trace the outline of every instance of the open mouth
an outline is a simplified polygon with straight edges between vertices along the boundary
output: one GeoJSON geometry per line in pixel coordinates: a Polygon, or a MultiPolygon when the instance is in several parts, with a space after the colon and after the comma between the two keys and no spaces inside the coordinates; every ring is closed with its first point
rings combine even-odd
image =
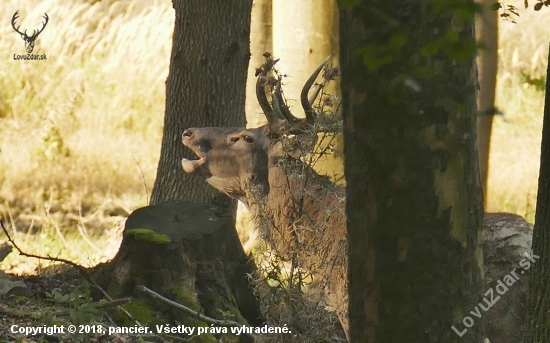
{"type": "Polygon", "coordinates": [[[192,130],[185,130],[182,135],[182,141],[183,145],[187,147],[191,150],[197,155],[198,159],[194,160],[186,159],[188,158],[183,158],[181,162],[183,170],[187,173],[193,173],[197,171],[200,167],[206,163],[206,160],[204,156],[200,156],[199,154],[193,147],[191,140],[194,136],[192,130]]]}
{"type": "Polygon", "coordinates": [[[203,157],[201,157],[197,160],[191,160],[184,158],[183,158],[181,162],[183,170],[187,173],[193,173],[197,171],[200,167],[206,163],[206,159],[203,157]]]}

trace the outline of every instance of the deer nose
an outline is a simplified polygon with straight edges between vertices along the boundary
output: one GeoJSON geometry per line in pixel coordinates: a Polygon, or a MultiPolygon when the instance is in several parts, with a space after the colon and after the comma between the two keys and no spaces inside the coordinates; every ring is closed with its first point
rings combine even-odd
{"type": "Polygon", "coordinates": [[[182,139],[185,139],[187,136],[187,138],[191,138],[193,135],[193,131],[190,129],[186,129],[182,134],[182,139]]]}

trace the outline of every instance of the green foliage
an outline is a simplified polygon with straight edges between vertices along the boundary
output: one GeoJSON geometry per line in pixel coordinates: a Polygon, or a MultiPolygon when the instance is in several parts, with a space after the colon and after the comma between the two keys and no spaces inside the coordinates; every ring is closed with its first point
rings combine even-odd
{"type": "MultiPolygon", "coordinates": [[[[451,28],[428,41],[417,51],[410,51],[412,46],[411,39],[418,39],[418,37],[411,37],[410,33],[418,29],[409,22],[393,19],[389,15],[383,16],[384,11],[381,7],[388,5],[380,2],[370,5],[374,7],[380,4],[379,8],[369,8],[368,13],[377,13],[370,28],[374,31],[380,30],[388,32],[388,38],[383,38],[383,32],[378,40],[372,40],[357,49],[356,53],[362,58],[364,66],[372,73],[382,67],[404,59],[410,59],[410,56],[431,57],[441,53],[459,63],[467,61],[476,55],[478,47],[474,37],[462,34],[463,23],[472,23],[475,19],[475,15],[481,11],[480,5],[468,0],[426,0],[432,11],[442,18],[452,15],[453,24],[451,28]],[[381,20],[380,24],[376,24],[377,20],[381,20]]],[[[423,67],[421,61],[417,60],[415,70],[410,72],[413,76],[425,79],[433,74],[427,67],[423,67]]],[[[340,1],[341,8],[346,9],[357,5],[360,1],[340,1]]],[[[401,74],[401,78],[409,77],[401,74]]]]}
{"type": "Polygon", "coordinates": [[[523,71],[521,73],[521,81],[524,83],[534,86],[537,91],[544,92],[546,87],[546,76],[537,77],[533,77],[523,71]]]}
{"type": "Polygon", "coordinates": [[[50,161],[51,161],[60,157],[66,157],[70,156],[70,151],[64,143],[63,138],[58,128],[54,126],[50,126],[41,136],[40,139],[40,143],[35,147],[33,152],[35,153],[37,157],[50,161]]]}
{"type": "Polygon", "coordinates": [[[450,12],[455,15],[465,20],[470,21],[474,21],[476,14],[481,12],[481,4],[467,0],[431,0],[434,6],[434,10],[439,13],[443,13],[450,12]]]}
{"type": "MultiPolygon", "coordinates": [[[[130,303],[123,305],[122,308],[132,315],[136,320],[144,325],[148,325],[152,326],[158,324],[165,324],[163,320],[159,320],[159,319],[155,312],[152,311],[153,306],[148,299],[133,299],[130,303]]],[[[125,313],[119,308],[117,308],[114,317],[115,321],[120,324],[124,326],[132,326],[136,324],[127,317],[125,313]]]]}
{"type": "Polygon", "coordinates": [[[365,67],[370,71],[376,71],[383,65],[391,63],[397,59],[402,52],[402,49],[406,44],[409,38],[408,32],[404,31],[397,31],[391,34],[387,45],[383,45],[372,43],[366,44],[357,50],[357,53],[362,57],[365,67]]]}
{"type": "Polygon", "coordinates": [[[69,293],[63,293],[58,290],[52,290],[52,292],[46,292],[46,297],[53,303],[58,306],[63,306],[69,308],[68,313],[71,323],[76,325],[81,324],[89,324],[101,317],[101,312],[93,302],[88,283],[83,283],[81,286],[77,287],[69,293]]]}
{"type": "Polygon", "coordinates": [[[465,38],[459,36],[458,32],[450,29],[445,33],[446,34],[427,43],[421,48],[420,53],[421,56],[426,57],[435,55],[441,51],[458,62],[463,62],[474,57],[477,52],[477,44],[472,36],[465,38]]]}

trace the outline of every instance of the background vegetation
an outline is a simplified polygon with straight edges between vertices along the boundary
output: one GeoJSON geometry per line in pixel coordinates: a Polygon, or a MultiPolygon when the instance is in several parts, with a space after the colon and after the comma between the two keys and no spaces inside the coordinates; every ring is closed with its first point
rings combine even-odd
{"type": "MultiPolygon", "coordinates": [[[[123,1],[46,0],[39,3],[13,0],[0,3],[0,48],[4,53],[0,70],[0,214],[15,226],[14,235],[23,248],[31,252],[63,257],[91,265],[112,257],[117,251],[124,219],[135,208],[146,205],[155,175],[160,148],[165,96],[165,81],[167,77],[173,26],[173,10],[170,0],[147,1],[143,0],[123,1]],[[48,61],[13,61],[13,54],[24,54],[24,42],[9,24],[15,10],[19,10],[21,28],[39,28],[45,11],[51,19],[37,41],[34,54],[47,54],[48,61]],[[81,89],[83,94],[66,113],[53,115],[73,92],[81,89]]],[[[497,107],[506,115],[496,118],[494,125],[489,176],[488,210],[518,213],[531,221],[534,217],[542,121],[544,76],[546,67],[548,31],[544,24],[550,19],[550,11],[533,12],[523,10],[517,24],[501,21],[497,107]]],[[[0,267],[18,273],[34,273],[41,261],[26,261],[13,252],[0,267]]]]}

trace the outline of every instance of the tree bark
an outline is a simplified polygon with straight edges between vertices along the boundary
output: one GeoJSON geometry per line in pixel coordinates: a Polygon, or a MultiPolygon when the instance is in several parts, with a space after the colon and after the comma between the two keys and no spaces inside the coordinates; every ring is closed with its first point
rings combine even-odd
{"type": "MultiPolygon", "coordinates": [[[[204,203],[177,201],[169,201],[135,210],[126,221],[124,236],[119,252],[112,262],[97,269],[95,273],[95,280],[114,298],[133,296],[132,304],[124,306],[141,324],[148,326],[163,323],[178,323],[188,326],[206,326],[206,324],[182,312],[170,309],[136,291],[137,286],[144,286],[170,299],[215,319],[230,319],[246,325],[258,326],[263,322],[257,299],[253,295],[247,276],[255,271],[255,267],[252,261],[244,254],[239,241],[235,239],[235,231],[232,215],[224,208],[204,203]]],[[[209,335],[211,340],[214,336],[229,342],[248,342],[248,338],[229,334],[221,336],[209,335]]],[[[120,323],[128,324],[128,320],[117,311],[115,319],[120,323]]],[[[205,336],[199,342],[210,341],[205,336]]]]}
{"type": "Polygon", "coordinates": [[[193,127],[216,126],[244,127],[244,113],[246,74],[250,54],[249,49],[250,15],[252,0],[240,0],[194,1],[174,0],[174,5],[176,16],[169,75],[167,81],[166,108],[161,151],[156,180],[153,189],[151,199],[152,204],[175,199],[207,202],[219,198],[227,199],[197,177],[184,173],[181,166],[181,157],[196,158],[188,149],[184,149],[181,140],[181,134],[186,128],[193,127]]]}
{"type": "MultiPolygon", "coordinates": [[[[470,22],[456,15],[455,9],[443,2],[419,1],[374,2],[363,0],[340,12],[340,34],[344,124],[345,166],[349,251],[349,309],[351,342],[482,342],[483,324],[481,319],[471,317],[470,312],[482,300],[482,254],[479,242],[482,217],[482,206],[475,132],[476,119],[473,9],[470,22]]],[[[463,1],[464,8],[473,8],[473,2],[463,1]]]]}
{"type": "Polygon", "coordinates": [[[540,260],[535,263],[530,274],[528,305],[528,315],[530,328],[528,332],[529,336],[526,342],[533,343],[540,343],[550,341],[550,288],[548,281],[550,277],[550,83],[548,82],[550,75],[550,63],[548,63],[544,114],[541,147],[541,159],[538,186],[538,190],[533,242],[533,256],[540,256],[540,260]]]}
{"type": "Polygon", "coordinates": [[[493,119],[495,112],[496,79],[498,66],[498,11],[494,11],[490,10],[490,6],[494,4],[494,0],[481,0],[482,11],[476,21],[476,30],[477,40],[481,47],[477,60],[479,88],[478,95],[478,109],[479,115],[477,120],[478,128],[478,147],[480,176],[485,205],[487,200],[487,185],[489,162],[490,141],[491,137],[493,119]]]}
{"type": "MultiPolygon", "coordinates": [[[[131,296],[135,298],[127,310],[146,326],[158,323],[183,324],[187,326],[206,326],[201,321],[169,310],[137,293],[135,285],[144,285],[171,299],[217,319],[236,319],[239,323],[257,325],[262,322],[259,307],[248,281],[248,276],[254,269],[249,259],[244,253],[236,232],[234,222],[234,204],[205,183],[203,179],[184,173],[181,164],[181,157],[198,158],[181,144],[181,134],[188,127],[219,126],[244,126],[245,81],[249,57],[249,40],[251,0],[235,0],[195,1],[173,0],[176,17],[167,90],[165,120],[159,165],[151,199],[152,205],[134,211],[127,220],[122,245],[117,255],[111,263],[98,269],[95,274],[98,283],[104,286],[112,296],[131,296]],[[225,206],[221,207],[197,202],[216,202],[225,206]]],[[[232,342],[245,342],[248,338],[234,335],[210,335],[193,340],[203,342],[217,340],[232,342]]]]}

